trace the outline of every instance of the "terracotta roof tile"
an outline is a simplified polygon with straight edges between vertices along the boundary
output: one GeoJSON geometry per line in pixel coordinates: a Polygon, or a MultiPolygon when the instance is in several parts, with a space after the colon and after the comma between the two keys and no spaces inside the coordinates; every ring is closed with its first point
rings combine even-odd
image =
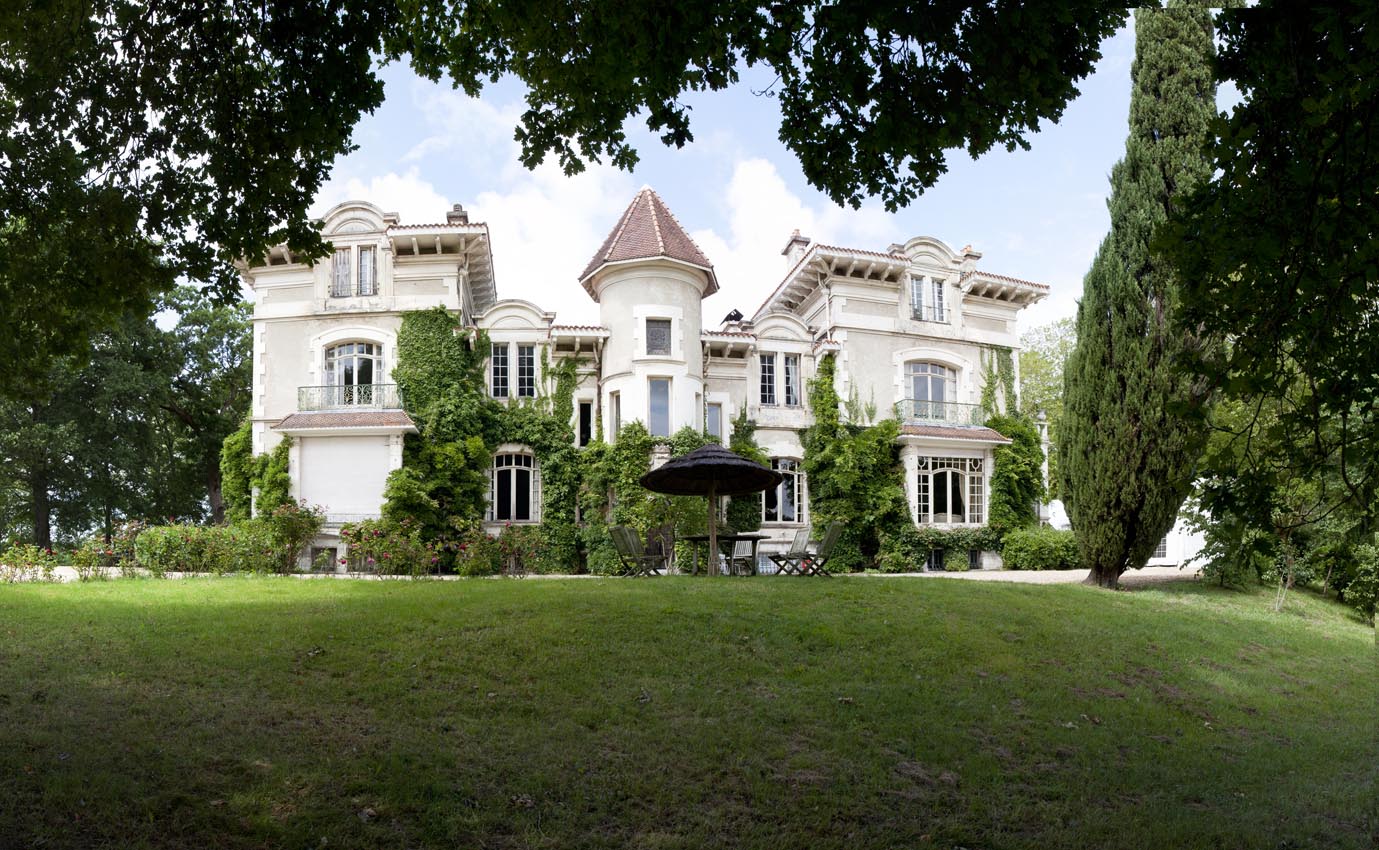
{"type": "Polygon", "coordinates": [[[312,412],[290,414],[275,426],[274,430],[331,429],[361,427],[382,427],[414,429],[416,425],[404,411],[343,411],[341,412],[312,412]]]}
{"type": "Polygon", "coordinates": [[[1039,290],[1047,291],[1051,288],[1048,285],[1004,275],[987,272],[980,270],[975,270],[964,273],[959,280],[966,280],[974,276],[979,276],[1005,282],[1034,288],[1039,290]]]}
{"type": "Polygon", "coordinates": [[[602,326],[565,324],[554,324],[550,326],[550,331],[601,332],[608,332],[608,329],[602,326]]]}
{"type": "Polygon", "coordinates": [[[665,257],[697,266],[708,272],[709,282],[704,295],[710,295],[718,289],[717,281],[712,269],[712,264],[686,232],[659,196],[651,188],[643,188],[635,197],[598,251],[578,278],[587,285],[588,278],[605,264],[638,259],[665,257]]]}
{"type": "Polygon", "coordinates": [[[901,435],[924,436],[951,439],[963,439],[982,442],[991,442],[1005,444],[1012,441],[993,429],[983,427],[922,425],[901,425],[901,435]]]}

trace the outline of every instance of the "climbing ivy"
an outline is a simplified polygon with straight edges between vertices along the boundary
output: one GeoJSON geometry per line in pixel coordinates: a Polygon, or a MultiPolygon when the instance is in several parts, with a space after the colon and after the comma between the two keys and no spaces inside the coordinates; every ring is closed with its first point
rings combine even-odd
{"type": "Polygon", "coordinates": [[[254,460],[254,474],[251,480],[251,486],[257,489],[257,496],[254,503],[254,514],[265,517],[281,506],[293,504],[291,496],[290,449],[293,442],[291,436],[284,436],[271,452],[257,456],[254,460]]]}
{"type": "Polygon", "coordinates": [[[1029,527],[1037,523],[1036,505],[1045,497],[1042,471],[1043,453],[1037,428],[1025,415],[990,416],[985,424],[1013,441],[1011,445],[999,445],[993,450],[994,466],[991,478],[988,514],[988,526],[1001,536],[1011,531],[1029,527]]]}
{"type": "Polygon", "coordinates": [[[1015,370],[1013,348],[992,345],[985,348],[982,355],[985,375],[980,404],[983,410],[989,415],[996,415],[1018,409],[1015,381],[1015,370]]]}
{"type": "Polygon", "coordinates": [[[222,495],[225,508],[225,519],[228,524],[250,519],[252,505],[252,493],[255,465],[252,453],[252,422],[247,416],[237,429],[226,437],[222,445],[220,463],[222,495]]]}
{"type": "Polygon", "coordinates": [[[883,536],[911,526],[897,454],[898,421],[890,418],[868,427],[842,422],[839,411],[839,397],[834,386],[836,367],[834,355],[828,353],[820,361],[808,391],[815,424],[804,433],[804,465],[810,487],[810,508],[815,526],[821,528],[835,519],[845,524],[831,561],[834,569],[855,570],[872,566],[881,550],[883,536]]]}

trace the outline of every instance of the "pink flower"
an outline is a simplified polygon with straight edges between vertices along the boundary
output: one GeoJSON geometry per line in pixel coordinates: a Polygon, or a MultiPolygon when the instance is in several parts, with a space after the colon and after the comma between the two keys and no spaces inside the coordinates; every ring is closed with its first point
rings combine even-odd
{"type": "Polygon", "coordinates": [[[343,565],[347,564],[348,562],[346,558],[339,558],[339,563],[343,565]]]}

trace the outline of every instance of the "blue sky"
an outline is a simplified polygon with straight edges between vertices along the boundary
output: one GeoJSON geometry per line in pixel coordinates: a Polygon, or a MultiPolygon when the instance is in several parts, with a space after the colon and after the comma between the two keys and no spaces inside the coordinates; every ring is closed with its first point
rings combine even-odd
{"type": "Polygon", "coordinates": [[[836,206],[805,182],[795,157],[777,140],[778,114],[774,101],[751,93],[768,83],[764,70],[749,70],[732,90],[689,97],[695,141],[681,150],[666,148],[637,121],[627,128],[642,160],[631,174],[595,164],[576,177],[566,177],[552,161],[529,172],[520,165],[512,132],[523,109],[520,85],[508,80],[487,88],[479,99],[414,76],[403,64],[386,69],[386,103],[356,128],[358,150],[340,160],[318,198],[316,213],[349,198],[362,198],[401,215],[404,223],[440,222],[451,203],[463,203],[473,219],[489,223],[500,298],[524,298],[558,313],[557,322],[596,322],[598,310],[575,279],[640,186],[652,185],[715,264],[723,290],[705,302],[705,319],[711,324],[735,307],[750,315],[781,279],[785,260],[779,253],[794,227],[819,241],[874,251],[916,235],[936,236],[956,248],[969,244],[983,253],[980,268],[1050,284],[1051,296],[1022,315],[1024,329],[1074,313],[1084,274],[1107,227],[1108,174],[1123,151],[1134,35],[1126,28],[1103,44],[1103,57],[1060,122],[1031,137],[1031,151],[994,151],[974,160],[962,151],[950,152],[949,173],[908,208],[890,215],[876,201],[856,210],[836,206]]]}

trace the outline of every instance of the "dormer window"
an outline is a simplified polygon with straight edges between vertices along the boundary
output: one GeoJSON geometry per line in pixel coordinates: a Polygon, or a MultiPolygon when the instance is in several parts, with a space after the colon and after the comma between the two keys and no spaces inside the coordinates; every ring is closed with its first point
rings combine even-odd
{"type": "Polygon", "coordinates": [[[360,246],[356,248],[342,248],[335,251],[332,258],[331,277],[331,297],[372,296],[377,294],[376,252],[374,246],[360,246]]]}
{"type": "Polygon", "coordinates": [[[945,304],[945,286],[943,281],[931,279],[928,275],[911,278],[911,314],[913,319],[921,321],[946,323],[950,321],[945,304]]]}

